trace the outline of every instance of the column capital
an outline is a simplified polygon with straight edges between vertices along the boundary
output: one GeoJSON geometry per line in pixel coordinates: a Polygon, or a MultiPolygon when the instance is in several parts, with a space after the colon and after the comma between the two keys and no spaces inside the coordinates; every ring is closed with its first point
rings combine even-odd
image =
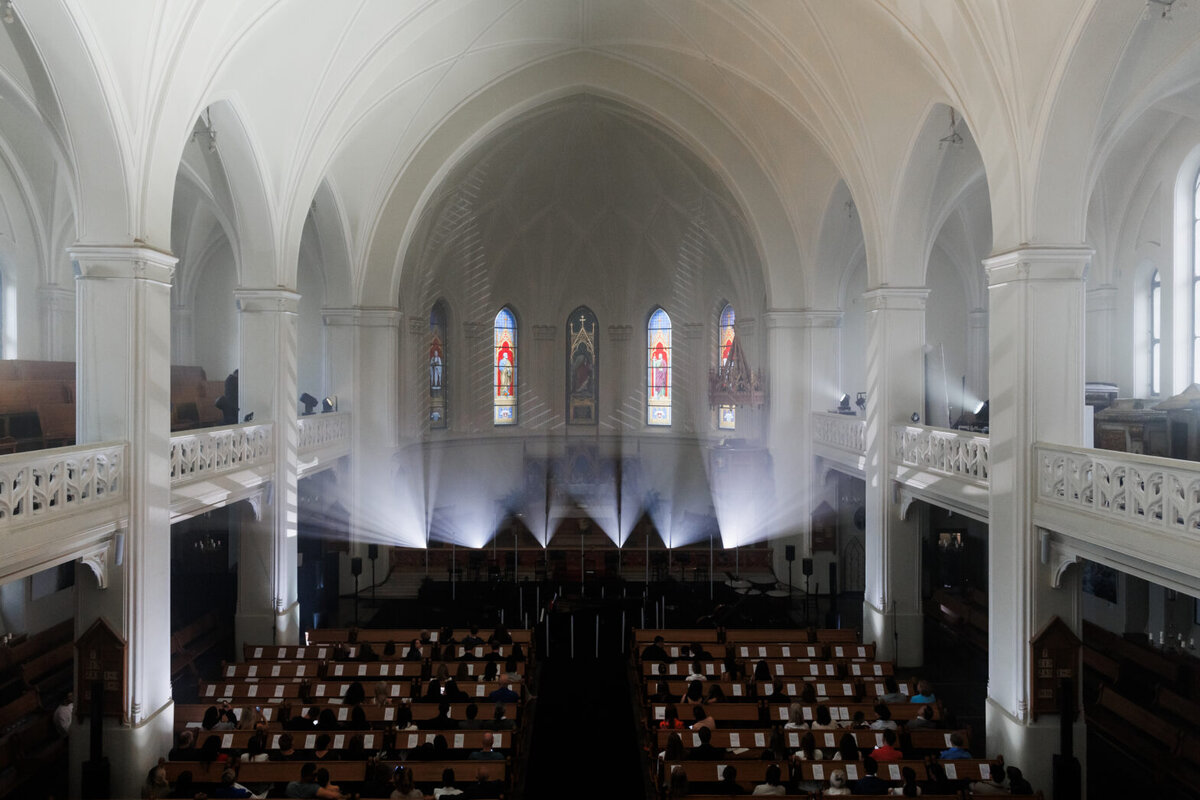
{"type": "Polygon", "coordinates": [[[292,290],[281,287],[266,289],[238,288],[233,292],[239,312],[269,312],[297,314],[300,294],[292,290]]]}
{"type": "Polygon", "coordinates": [[[403,317],[402,311],[394,307],[373,307],[354,306],[350,307],[331,307],[323,308],[321,312],[324,324],[330,326],[386,327],[400,328],[403,317]]]}
{"type": "Polygon", "coordinates": [[[987,274],[989,286],[1018,281],[1047,280],[1051,281],[1082,280],[1085,276],[1094,251],[1091,247],[1041,245],[1037,246],[1026,246],[993,255],[982,261],[987,274]]]}
{"type": "Polygon", "coordinates": [[[77,278],[87,279],[100,278],[129,279],[144,279],[170,285],[173,279],[174,268],[179,260],[173,254],[144,245],[93,245],[77,244],[68,248],[68,254],[73,263],[77,278]]]}
{"type": "Polygon", "coordinates": [[[866,301],[867,311],[898,310],[924,311],[930,290],[925,287],[903,287],[881,286],[864,292],[863,296],[866,301]]]}
{"type": "Polygon", "coordinates": [[[782,329],[841,328],[843,312],[839,310],[792,310],[774,309],[766,312],[765,317],[767,330],[782,329]]]}

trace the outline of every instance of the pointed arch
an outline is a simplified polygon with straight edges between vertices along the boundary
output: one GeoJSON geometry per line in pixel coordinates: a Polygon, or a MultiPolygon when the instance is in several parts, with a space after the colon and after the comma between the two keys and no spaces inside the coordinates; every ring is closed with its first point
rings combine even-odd
{"type": "Polygon", "coordinates": [[[580,306],[571,312],[567,319],[567,340],[566,361],[567,389],[566,403],[568,424],[583,425],[596,425],[598,421],[598,388],[599,384],[598,359],[598,325],[596,316],[587,306],[580,306]]]}

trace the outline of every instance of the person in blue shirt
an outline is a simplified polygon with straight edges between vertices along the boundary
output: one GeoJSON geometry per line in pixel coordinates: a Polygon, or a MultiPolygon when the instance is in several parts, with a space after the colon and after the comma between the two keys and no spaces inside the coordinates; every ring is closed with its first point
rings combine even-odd
{"type": "Polygon", "coordinates": [[[474,751],[469,755],[469,759],[476,760],[503,760],[505,756],[502,752],[497,751],[493,749],[494,741],[494,735],[490,732],[485,732],[482,738],[482,746],[480,750],[474,751]]]}
{"type": "Polygon", "coordinates": [[[520,695],[516,692],[507,684],[503,684],[498,688],[490,693],[488,697],[492,702],[501,703],[515,703],[520,700],[520,695]]]}
{"type": "Polygon", "coordinates": [[[885,795],[890,791],[890,783],[877,777],[877,762],[869,756],[865,756],[863,760],[863,768],[864,776],[853,783],[852,794],[885,795]]]}
{"type": "Polygon", "coordinates": [[[910,698],[910,702],[914,703],[931,704],[936,703],[936,699],[931,684],[926,680],[922,679],[917,682],[916,689],[916,693],[910,698]]]}
{"type": "Polygon", "coordinates": [[[962,734],[957,731],[949,735],[951,747],[941,752],[939,757],[941,760],[962,759],[969,759],[973,757],[965,747],[965,740],[962,734]]]}

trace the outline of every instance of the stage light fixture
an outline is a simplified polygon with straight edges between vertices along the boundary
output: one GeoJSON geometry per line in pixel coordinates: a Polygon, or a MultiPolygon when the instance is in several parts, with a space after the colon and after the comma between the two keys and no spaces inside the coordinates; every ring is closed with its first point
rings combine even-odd
{"type": "Polygon", "coordinates": [[[304,407],[303,415],[311,415],[315,413],[316,406],[321,402],[316,397],[306,392],[301,394],[299,399],[304,407]]]}

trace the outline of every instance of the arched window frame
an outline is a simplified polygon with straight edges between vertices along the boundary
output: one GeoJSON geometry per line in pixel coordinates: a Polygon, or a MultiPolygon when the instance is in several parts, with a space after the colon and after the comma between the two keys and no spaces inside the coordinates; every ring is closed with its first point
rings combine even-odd
{"type": "Polygon", "coordinates": [[[651,312],[647,325],[647,425],[669,427],[672,423],[672,371],[673,367],[672,344],[672,324],[669,314],[659,305],[651,312]]]}
{"type": "Polygon", "coordinates": [[[598,424],[599,414],[598,402],[599,392],[599,329],[598,318],[588,306],[579,306],[568,315],[566,322],[566,415],[568,424],[594,426],[598,424]]]}
{"type": "Polygon", "coordinates": [[[1149,315],[1150,323],[1149,354],[1150,396],[1157,396],[1161,393],[1162,363],[1162,348],[1161,344],[1162,328],[1162,285],[1160,273],[1156,268],[1151,276],[1149,297],[1150,301],[1149,315]]]}
{"type": "Polygon", "coordinates": [[[510,306],[505,306],[495,314],[493,329],[493,350],[491,362],[493,401],[493,422],[495,426],[517,425],[517,406],[519,394],[518,369],[518,327],[516,314],[510,306]]]}
{"type": "MultiPolygon", "coordinates": [[[[718,369],[723,371],[732,367],[733,353],[733,346],[736,336],[736,313],[732,303],[725,303],[718,314],[716,359],[718,369]]],[[[719,405],[716,410],[717,414],[717,428],[721,430],[736,430],[736,406],[730,405],[719,405]]]]}
{"type": "Polygon", "coordinates": [[[443,429],[448,427],[448,416],[447,377],[450,365],[447,355],[448,312],[445,301],[439,300],[430,307],[430,326],[428,360],[429,407],[428,412],[428,420],[431,429],[443,429]]]}

